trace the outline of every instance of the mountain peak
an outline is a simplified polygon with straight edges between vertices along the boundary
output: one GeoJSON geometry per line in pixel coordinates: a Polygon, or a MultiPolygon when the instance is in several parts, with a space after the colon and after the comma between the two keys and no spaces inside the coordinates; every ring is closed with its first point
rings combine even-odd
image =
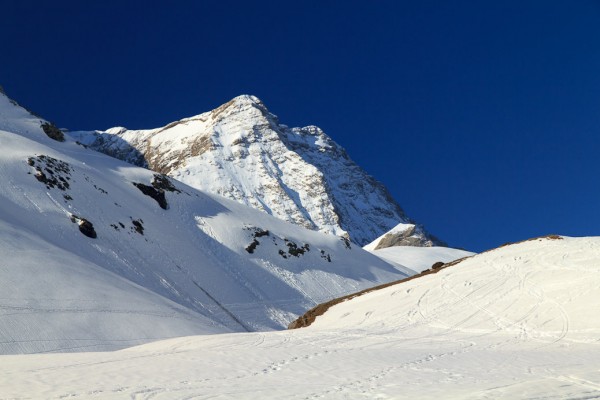
{"type": "Polygon", "coordinates": [[[258,123],[271,123],[268,121],[277,121],[277,117],[270,113],[262,101],[256,96],[244,94],[236,97],[213,110],[207,113],[202,114],[203,116],[207,115],[215,121],[232,118],[235,120],[240,118],[258,123]]]}
{"type": "Polygon", "coordinates": [[[264,106],[263,102],[257,97],[253,95],[243,94],[238,96],[237,96],[233,99],[231,101],[242,104],[251,104],[260,105],[264,106]]]}
{"type": "MultiPolygon", "coordinates": [[[[407,275],[378,258],[335,237],[303,229],[219,196],[200,191],[152,171],[132,166],[94,151],[67,135],[62,143],[51,140],[52,127],[0,94],[0,177],[0,252],[3,257],[0,308],[17,310],[9,315],[3,314],[0,332],[0,353],[68,351],[78,349],[113,350],[159,338],[207,333],[280,329],[309,307],[326,299],[407,275]]],[[[137,150],[143,162],[164,162],[164,168],[177,172],[189,167],[186,149],[213,156],[221,163],[221,150],[229,148],[218,133],[232,130],[239,121],[229,117],[217,123],[206,115],[181,121],[168,128],[136,132],[147,143],[143,150],[137,150]]],[[[107,142],[112,138],[116,149],[136,149],[127,140],[132,132],[120,127],[109,133],[90,133],[90,137],[107,142]]]]}
{"type": "MultiPolygon", "coordinates": [[[[400,223],[412,223],[384,187],[352,161],[346,151],[316,126],[293,128],[280,124],[276,116],[268,111],[263,102],[254,95],[240,95],[211,111],[152,130],[133,131],[118,129],[103,131],[73,133],[79,141],[101,152],[173,177],[193,187],[224,196],[282,219],[309,229],[340,236],[362,246],[370,242],[400,223]]],[[[403,243],[430,246],[436,242],[423,229],[415,228],[403,243]]]]}
{"type": "Polygon", "coordinates": [[[215,114],[219,114],[220,111],[228,109],[235,109],[239,111],[248,109],[248,107],[252,107],[257,108],[264,112],[269,112],[264,104],[258,97],[251,95],[244,94],[235,97],[231,100],[225,103],[213,110],[208,113],[215,114]]]}

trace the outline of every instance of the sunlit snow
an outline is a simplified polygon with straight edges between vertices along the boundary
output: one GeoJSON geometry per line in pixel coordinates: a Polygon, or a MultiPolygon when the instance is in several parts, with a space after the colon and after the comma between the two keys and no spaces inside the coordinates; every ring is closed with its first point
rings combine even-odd
{"type": "Polygon", "coordinates": [[[310,327],[292,331],[246,334],[242,333],[172,339],[112,353],[91,353],[0,357],[0,387],[5,388],[3,397],[85,398],[222,399],[500,399],[575,399],[600,397],[599,302],[600,238],[565,239],[559,240],[542,239],[523,243],[481,254],[434,274],[362,296],[335,306],[310,327]]]}

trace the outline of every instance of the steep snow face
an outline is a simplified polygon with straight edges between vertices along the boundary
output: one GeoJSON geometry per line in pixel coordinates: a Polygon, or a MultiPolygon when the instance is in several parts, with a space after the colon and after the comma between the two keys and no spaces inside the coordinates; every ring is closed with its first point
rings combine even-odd
{"type": "Polygon", "coordinates": [[[318,127],[290,128],[280,123],[275,115],[271,114],[260,100],[254,96],[242,95],[210,112],[172,123],[162,128],[149,130],[128,130],[124,128],[115,128],[104,131],[72,133],[73,137],[92,148],[121,159],[168,175],[199,189],[224,196],[292,223],[321,232],[350,238],[355,244],[364,245],[400,223],[411,224],[413,228],[405,244],[425,246],[432,246],[436,241],[419,226],[415,226],[407,217],[382,184],[376,181],[350,159],[344,149],[338,145],[318,127]]]}
{"type": "Polygon", "coordinates": [[[43,131],[41,127],[46,121],[34,115],[14,101],[9,98],[0,90],[0,130],[15,133],[29,137],[34,137],[39,140],[45,140],[43,131]]]}
{"type": "Polygon", "coordinates": [[[486,252],[430,275],[361,296],[334,306],[310,327],[291,331],[258,333],[241,333],[171,339],[112,353],[62,354],[0,357],[0,385],[4,398],[132,398],[307,399],[588,399],[600,397],[599,365],[600,309],[599,299],[600,238],[564,238],[560,240],[535,240],[486,252]]]}
{"type": "Polygon", "coordinates": [[[402,272],[342,238],[303,229],[217,195],[207,194],[164,176],[123,162],[83,147],[69,138],[62,142],[53,139],[42,127],[45,123],[0,94],[0,228],[0,237],[9,238],[21,233],[18,246],[7,240],[0,242],[0,291],[0,352],[34,352],[72,349],[76,340],[97,350],[118,348],[158,338],[213,332],[283,329],[298,314],[327,299],[404,276],[402,272]],[[56,315],[56,323],[46,323],[56,315]],[[14,345],[23,337],[24,345],[14,345]],[[130,315],[130,323],[121,324],[130,315]]]}

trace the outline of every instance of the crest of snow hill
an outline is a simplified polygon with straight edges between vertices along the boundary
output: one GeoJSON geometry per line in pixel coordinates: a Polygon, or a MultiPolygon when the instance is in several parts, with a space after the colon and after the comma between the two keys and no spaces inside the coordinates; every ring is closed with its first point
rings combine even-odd
{"type": "Polygon", "coordinates": [[[324,301],[411,275],[415,272],[395,262],[387,262],[355,245],[369,241],[400,220],[414,228],[410,236],[426,245],[434,242],[421,228],[411,224],[382,187],[351,162],[343,150],[316,128],[291,129],[279,124],[255,97],[243,96],[211,112],[154,130],[137,132],[118,129],[102,132],[66,134],[0,93],[0,179],[0,242],[1,308],[15,311],[1,315],[0,353],[19,353],[116,349],[163,338],[208,333],[282,329],[303,312],[324,301]],[[176,177],[196,186],[208,185],[202,191],[172,178],[176,177]],[[121,158],[127,162],[93,151],[91,147],[121,158]],[[238,201],[232,201],[217,194],[225,194],[238,201]],[[368,221],[353,218],[369,215],[368,221]],[[156,168],[152,171],[133,164],[156,168]],[[357,229],[364,223],[365,233],[357,229]]]}
{"type": "Polygon", "coordinates": [[[350,159],[344,149],[317,127],[290,128],[280,123],[275,115],[271,114],[260,100],[254,96],[242,95],[212,111],[178,121],[161,128],[146,130],[128,130],[124,128],[113,128],[106,131],[74,132],[72,136],[89,147],[127,162],[165,174],[198,189],[221,195],[305,228],[343,237],[363,247],[400,223],[404,228],[390,245],[430,246],[441,243],[408,218],[383,185],[376,181],[350,159]]]}

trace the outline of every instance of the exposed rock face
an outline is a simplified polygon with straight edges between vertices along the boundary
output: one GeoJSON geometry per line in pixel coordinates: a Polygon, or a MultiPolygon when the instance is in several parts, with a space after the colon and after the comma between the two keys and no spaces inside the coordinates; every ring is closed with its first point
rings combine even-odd
{"type": "Polygon", "coordinates": [[[155,174],[152,181],[152,186],[146,185],[142,183],[137,182],[133,182],[133,185],[139,189],[142,193],[154,199],[159,205],[162,209],[167,210],[169,207],[165,194],[165,191],[181,193],[181,191],[174,186],[167,176],[158,174],[155,174]]]}
{"type": "Polygon", "coordinates": [[[405,231],[396,233],[389,233],[384,236],[378,243],[374,250],[390,247],[397,246],[418,246],[421,242],[418,237],[414,236],[416,226],[413,226],[405,231]]]}
{"type": "MultiPolygon", "coordinates": [[[[162,128],[136,131],[123,128],[114,128],[104,131],[71,133],[77,140],[97,150],[126,161],[170,176],[199,189],[219,194],[309,229],[349,238],[361,246],[370,242],[399,223],[411,223],[401,208],[392,198],[384,186],[370,176],[350,159],[344,149],[338,145],[318,127],[290,128],[280,123],[275,115],[271,114],[260,100],[254,96],[242,95],[212,111],[172,123],[162,128]]],[[[402,243],[408,245],[431,245],[433,239],[419,227],[406,237],[402,243]]]]}
{"type": "Polygon", "coordinates": [[[397,246],[424,246],[428,247],[433,246],[446,246],[446,244],[435,237],[425,232],[422,226],[411,223],[401,223],[363,247],[365,250],[372,251],[397,246]]]}

